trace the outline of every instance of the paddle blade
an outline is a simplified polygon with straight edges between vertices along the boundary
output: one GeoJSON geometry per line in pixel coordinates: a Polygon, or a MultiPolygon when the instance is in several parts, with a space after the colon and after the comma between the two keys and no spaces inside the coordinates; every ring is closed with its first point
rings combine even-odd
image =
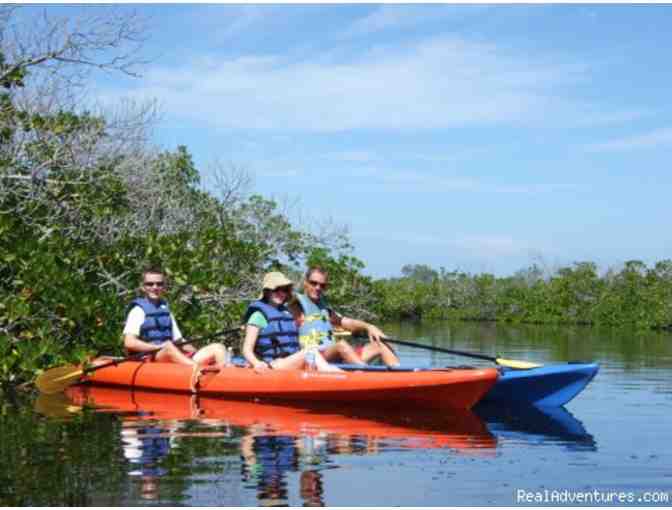
{"type": "Polygon", "coordinates": [[[78,382],[84,371],[81,367],[70,365],[56,367],[48,370],[41,374],[36,380],[36,385],[41,392],[47,394],[52,394],[61,392],[68,387],[78,382]]]}
{"type": "Polygon", "coordinates": [[[496,363],[502,366],[505,366],[510,368],[519,369],[528,369],[537,368],[543,366],[543,365],[530,362],[515,360],[506,359],[500,358],[496,358],[496,363]]]}
{"type": "Polygon", "coordinates": [[[82,410],[81,406],[74,405],[70,399],[63,393],[58,393],[49,395],[43,393],[38,396],[34,404],[34,410],[43,415],[52,418],[69,418],[74,414],[82,410]]]}

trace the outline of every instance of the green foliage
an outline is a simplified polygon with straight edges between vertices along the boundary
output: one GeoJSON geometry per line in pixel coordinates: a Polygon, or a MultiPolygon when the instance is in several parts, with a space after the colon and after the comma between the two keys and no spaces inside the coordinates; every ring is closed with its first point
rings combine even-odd
{"type": "Polygon", "coordinates": [[[500,321],[519,323],[569,324],[662,329],[672,327],[672,261],[666,260],[657,263],[651,270],[641,261],[627,261],[621,271],[610,270],[603,277],[598,274],[596,264],[589,262],[578,262],[569,267],[563,267],[547,278],[543,278],[539,267],[533,266],[511,277],[497,278],[490,274],[471,275],[441,270],[434,279],[427,278],[429,270],[415,271],[413,265],[402,268],[403,277],[378,281],[374,283],[382,298],[376,310],[382,316],[401,319],[446,318],[465,320],[500,321]]]}

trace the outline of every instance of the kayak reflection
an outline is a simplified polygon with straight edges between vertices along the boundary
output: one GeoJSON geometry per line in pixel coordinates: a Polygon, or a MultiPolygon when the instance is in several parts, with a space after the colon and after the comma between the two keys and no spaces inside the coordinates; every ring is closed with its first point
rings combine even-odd
{"type": "MultiPolygon", "coordinates": [[[[127,390],[101,387],[73,387],[66,391],[71,403],[78,406],[93,405],[100,411],[120,414],[123,420],[122,441],[133,472],[146,477],[162,476],[160,462],[167,454],[176,438],[209,435],[202,430],[228,429],[239,441],[242,480],[245,487],[255,490],[260,506],[289,504],[287,481],[287,473],[300,473],[299,490],[305,505],[324,506],[322,470],[338,467],[336,456],[346,454],[369,455],[412,449],[446,449],[447,455],[494,455],[497,441],[480,418],[470,411],[435,413],[424,411],[377,411],[363,408],[328,405],[298,406],[235,401],[189,395],[127,390]],[[180,426],[189,420],[190,426],[180,426]]],[[[213,433],[208,436],[215,438],[221,434],[213,433]]]]}
{"type": "Polygon", "coordinates": [[[504,406],[486,403],[479,403],[473,410],[486,423],[490,431],[500,439],[509,440],[531,444],[539,444],[551,441],[564,446],[571,450],[578,450],[597,451],[597,444],[593,436],[587,432],[582,423],[563,407],[544,407],[540,408],[533,406],[504,406]]]}

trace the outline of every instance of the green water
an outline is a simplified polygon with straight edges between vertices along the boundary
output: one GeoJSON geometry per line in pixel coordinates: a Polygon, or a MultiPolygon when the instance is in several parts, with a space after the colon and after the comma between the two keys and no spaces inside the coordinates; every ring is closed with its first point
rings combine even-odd
{"type": "MultiPolygon", "coordinates": [[[[108,408],[81,407],[82,400],[62,395],[49,398],[26,395],[5,398],[0,407],[0,506],[137,506],[148,505],[229,506],[285,505],[378,506],[517,505],[516,491],[539,495],[546,491],[599,491],[602,495],[621,490],[632,494],[632,504],[672,504],[672,436],[668,422],[672,401],[672,335],[578,328],[439,323],[427,325],[387,324],[387,335],[434,345],[545,363],[572,360],[597,360],[602,366],[597,378],[565,410],[521,416],[481,411],[460,415],[426,416],[405,409],[391,415],[354,415],[347,409],[332,410],[334,415],[344,414],[345,421],[300,410],[288,417],[272,407],[212,402],[182,397],[115,391],[100,397],[108,408]]],[[[398,349],[403,361],[441,366],[475,362],[404,347],[398,349]]]]}

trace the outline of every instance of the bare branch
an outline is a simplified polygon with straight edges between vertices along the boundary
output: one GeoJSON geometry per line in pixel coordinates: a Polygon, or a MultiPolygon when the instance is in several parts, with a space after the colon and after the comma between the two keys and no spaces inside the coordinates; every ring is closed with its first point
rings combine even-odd
{"type": "Polygon", "coordinates": [[[84,13],[77,16],[65,17],[52,16],[48,7],[43,8],[39,17],[25,9],[4,9],[0,14],[1,32],[0,48],[7,62],[0,73],[0,79],[4,80],[18,70],[39,68],[38,72],[46,74],[57,74],[71,86],[81,86],[89,71],[95,69],[110,71],[118,71],[130,76],[139,77],[138,67],[148,62],[139,57],[141,48],[146,39],[146,21],[134,11],[124,7],[105,8],[100,6],[85,6],[78,9],[84,13]]]}

